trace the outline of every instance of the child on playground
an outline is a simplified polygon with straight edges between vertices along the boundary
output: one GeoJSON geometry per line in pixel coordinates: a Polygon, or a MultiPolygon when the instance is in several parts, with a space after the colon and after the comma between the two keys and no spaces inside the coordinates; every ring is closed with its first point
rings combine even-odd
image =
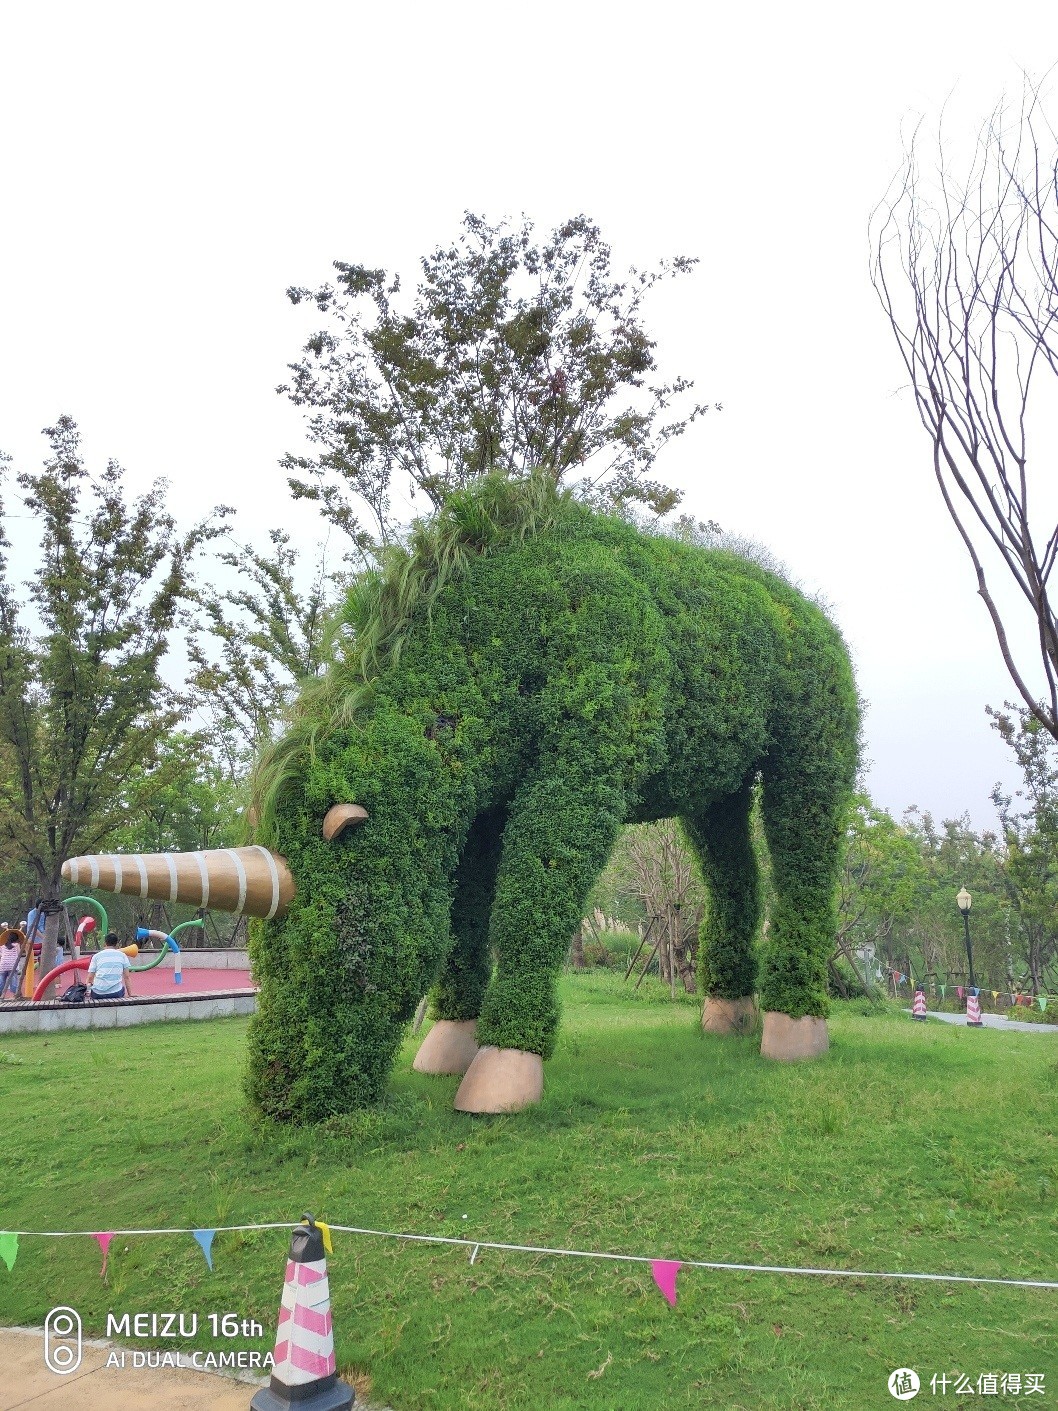
{"type": "Polygon", "coordinates": [[[19,981],[19,967],[22,951],[21,943],[22,938],[18,931],[12,929],[5,923],[0,923],[0,1002],[6,1002],[10,993],[17,998],[19,981]]]}
{"type": "Polygon", "coordinates": [[[93,955],[88,971],[89,997],[93,999],[113,999],[133,995],[128,977],[131,966],[128,956],[120,948],[120,937],[111,931],[105,938],[105,948],[93,955]]]}

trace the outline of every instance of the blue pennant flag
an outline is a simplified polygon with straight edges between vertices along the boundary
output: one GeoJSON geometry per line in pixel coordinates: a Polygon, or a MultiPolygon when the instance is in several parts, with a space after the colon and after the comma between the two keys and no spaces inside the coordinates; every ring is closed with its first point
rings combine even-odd
{"type": "Polygon", "coordinates": [[[201,1247],[209,1268],[211,1272],[213,1268],[211,1249],[216,1230],[211,1229],[194,1230],[194,1237],[201,1247]]]}

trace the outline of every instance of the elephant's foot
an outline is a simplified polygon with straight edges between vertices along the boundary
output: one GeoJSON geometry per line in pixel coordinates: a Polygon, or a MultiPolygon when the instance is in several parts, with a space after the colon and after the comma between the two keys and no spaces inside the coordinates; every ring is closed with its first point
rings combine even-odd
{"type": "Polygon", "coordinates": [[[757,1011],[753,996],[749,995],[732,999],[725,999],[709,996],[706,1000],[702,1017],[702,1028],[705,1032],[719,1034],[746,1034],[752,1032],[756,1025],[757,1011]]]}
{"type": "Polygon", "coordinates": [[[473,1113],[500,1113],[517,1111],[540,1100],[543,1092],[543,1061],[540,1055],[515,1049],[502,1049],[485,1045],[478,1050],[456,1094],[454,1105],[456,1110],[473,1113]]]}
{"type": "Polygon", "coordinates": [[[462,1075],[466,1073],[479,1050],[475,1039],[477,1020],[453,1021],[441,1019],[435,1022],[420,1047],[413,1062],[414,1071],[437,1075],[462,1075]]]}
{"type": "Polygon", "coordinates": [[[810,1016],[794,1019],[782,1012],[768,1011],[764,1016],[761,1056],[781,1061],[794,1061],[817,1057],[829,1049],[829,1037],[826,1022],[822,1017],[810,1016]]]}

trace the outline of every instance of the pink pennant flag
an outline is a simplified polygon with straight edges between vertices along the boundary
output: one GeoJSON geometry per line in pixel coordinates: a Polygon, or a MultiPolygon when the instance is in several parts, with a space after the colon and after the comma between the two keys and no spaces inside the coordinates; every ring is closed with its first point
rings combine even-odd
{"type": "Polygon", "coordinates": [[[676,1278],[681,1265],[679,1261],[656,1260],[651,1262],[651,1268],[654,1281],[672,1308],[676,1305],[676,1278]]]}
{"type": "Polygon", "coordinates": [[[103,1262],[101,1270],[101,1278],[105,1279],[106,1275],[109,1247],[111,1242],[114,1237],[114,1232],[98,1232],[93,1234],[93,1238],[98,1242],[103,1254],[103,1262]]]}
{"type": "Polygon", "coordinates": [[[964,986],[957,986],[957,994],[960,999],[964,997],[964,986]]]}

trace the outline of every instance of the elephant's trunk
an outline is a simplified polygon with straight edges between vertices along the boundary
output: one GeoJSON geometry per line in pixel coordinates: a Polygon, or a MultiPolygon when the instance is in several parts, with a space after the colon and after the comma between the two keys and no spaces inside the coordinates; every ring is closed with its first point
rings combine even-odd
{"type": "Polygon", "coordinates": [[[119,855],[89,855],[71,859],[62,864],[62,879],[78,885],[160,901],[177,902],[268,919],[283,917],[295,893],[295,883],[284,858],[260,846],[183,853],[179,852],[119,855]]]}

